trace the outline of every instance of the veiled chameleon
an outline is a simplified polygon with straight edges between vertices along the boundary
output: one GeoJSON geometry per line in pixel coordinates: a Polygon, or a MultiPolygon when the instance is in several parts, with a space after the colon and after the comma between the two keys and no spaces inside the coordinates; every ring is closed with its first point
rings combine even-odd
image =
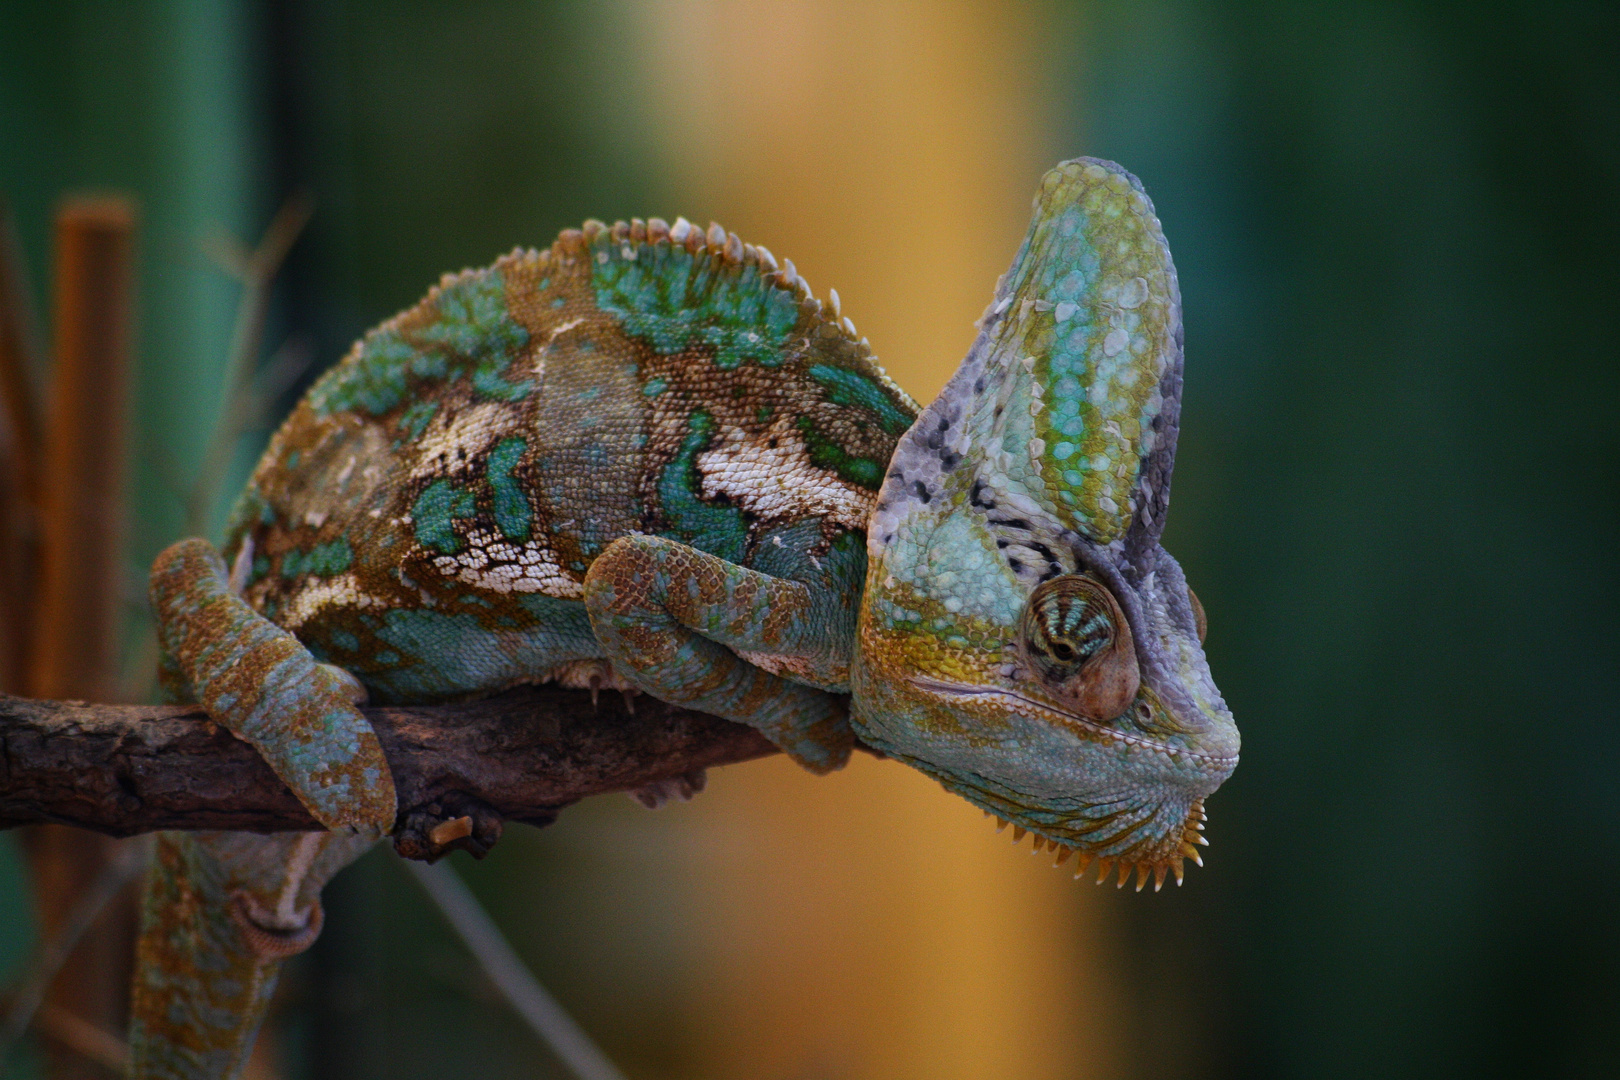
{"type": "Polygon", "coordinates": [[[1176,440],[1182,365],[1179,291],[1168,250],[1142,187],[1115,164],[1080,158],[1048,172],[1036,197],[1033,223],[961,369],[923,412],[880,371],[834,295],[819,303],[791,265],[723,230],[650,220],[566,231],[548,251],[516,251],[487,269],[445,278],[421,303],[372,331],[311,390],[272,441],[237,507],[221,559],[204,540],[181,541],[157,559],[151,583],[175,693],[196,695],[220,723],[254,743],[331,832],[272,839],[234,835],[166,837],[149,891],[135,994],[135,1076],[232,1076],[260,1019],[280,962],[319,932],[321,884],[393,823],[396,807],[388,766],[355,701],[429,702],[543,681],[631,688],[754,726],[813,771],[839,768],[858,736],[1066,855],[1159,883],[1195,849],[1205,799],[1235,767],[1239,736],[1204,661],[1202,609],[1160,543],[1176,440]]]}

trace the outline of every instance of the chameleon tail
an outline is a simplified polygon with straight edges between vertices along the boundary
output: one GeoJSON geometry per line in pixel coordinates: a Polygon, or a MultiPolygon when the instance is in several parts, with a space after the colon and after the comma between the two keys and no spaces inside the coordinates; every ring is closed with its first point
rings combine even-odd
{"type": "Polygon", "coordinates": [[[130,1076],[136,1080],[225,1080],[239,1074],[267,1008],[283,960],[312,945],[323,923],[319,894],[326,881],[373,843],[370,838],[329,833],[286,834],[269,837],[237,833],[161,833],[145,894],[132,999],[130,1076]]]}

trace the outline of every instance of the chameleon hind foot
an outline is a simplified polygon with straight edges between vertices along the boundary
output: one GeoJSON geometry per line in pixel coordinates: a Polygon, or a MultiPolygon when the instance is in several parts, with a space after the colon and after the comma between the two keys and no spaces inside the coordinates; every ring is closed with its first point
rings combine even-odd
{"type": "Polygon", "coordinates": [[[218,553],[206,541],[188,538],[160,553],[151,573],[151,593],[163,647],[212,719],[253,745],[323,826],[380,835],[389,831],[396,813],[396,797],[392,777],[377,736],[355,705],[364,699],[364,689],[349,672],[317,661],[298,640],[253,610],[235,594],[218,553]]]}

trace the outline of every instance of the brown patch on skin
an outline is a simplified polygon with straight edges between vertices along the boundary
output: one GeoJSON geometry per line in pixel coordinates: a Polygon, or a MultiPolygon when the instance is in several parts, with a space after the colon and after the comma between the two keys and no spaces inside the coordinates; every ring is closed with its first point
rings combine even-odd
{"type": "MultiPolygon", "coordinates": [[[[714,365],[712,349],[691,349],[664,357],[642,345],[641,368],[645,380],[662,379],[668,387],[653,400],[647,422],[648,465],[640,484],[640,497],[649,507],[658,505],[658,483],[688,437],[693,413],[701,410],[710,416],[715,428],[706,450],[721,446],[733,440],[768,445],[782,416],[807,419],[818,433],[844,447],[853,456],[869,457],[885,466],[897,440],[870,421],[852,416],[852,409],[826,401],[823,390],[802,372],[819,358],[806,356],[773,369],[747,362],[727,371],[714,365]]],[[[747,512],[751,545],[772,528],[793,523],[820,509],[809,498],[804,505],[786,505],[771,516],[747,512]]],[[[863,523],[878,494],[851,484],[829,468],[814,469],[827,487],[844,489],[858,502],[863,523]]],[[[850,530],[832,520],[825,520],[823,537],[812,553],[824,555],[838,534],[850,530]]],[[[655,520],[647,531],[662,531],[669,524],[655,520]]]]}
{"type": "Polygon", "coordinates": [[[797,604],[783,601],[778,598],[766,608],[762,637],[766,644],[777,644],[783,642],[790,630],[802,623],[808,603],[797,604]]]}
{"type": "MultiPolygon", "coordinates": [[[[775,675],[814,685],[828,673],[817,669],[813,662],[804,658],[740,649],[735,651],[745,661],[775,675]]],[[[830,674],[847,682],[848,670],[847,665],[840,667],[833,667],[830,674]]]]}

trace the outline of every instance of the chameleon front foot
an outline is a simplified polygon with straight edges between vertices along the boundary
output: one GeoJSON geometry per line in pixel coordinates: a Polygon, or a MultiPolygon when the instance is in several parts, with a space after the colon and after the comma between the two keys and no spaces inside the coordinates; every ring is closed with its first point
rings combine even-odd
{"type": "Polygon", "coordinates": [[[636,534],[615,540],[591,566],[585,581],[585,601],[594,633],[616,671],[657,699],[753,726],[806,769],[823,774],[844,766],[854,746],[845,698],[780,676],[742,659],[737,653],[774,657],[805,666],[815,662],[813,610],[812,595],[805,584],[772,577],[663,538],[636,534]]]}
{"type": "Polygon", "coordinates": [[[396,797],[391,773],[376,735],[357,707],[365,692],[354,676],[332,665],[317,662],[298,640],[257,613],[233,592],[221,558],[206,541],[191,538],[175,544],[158,556],[151,574],[151,594],[165,651],[212,719],[253,745],[323,826],[377,837],[387,833],[395,817],[396,797]]]}

